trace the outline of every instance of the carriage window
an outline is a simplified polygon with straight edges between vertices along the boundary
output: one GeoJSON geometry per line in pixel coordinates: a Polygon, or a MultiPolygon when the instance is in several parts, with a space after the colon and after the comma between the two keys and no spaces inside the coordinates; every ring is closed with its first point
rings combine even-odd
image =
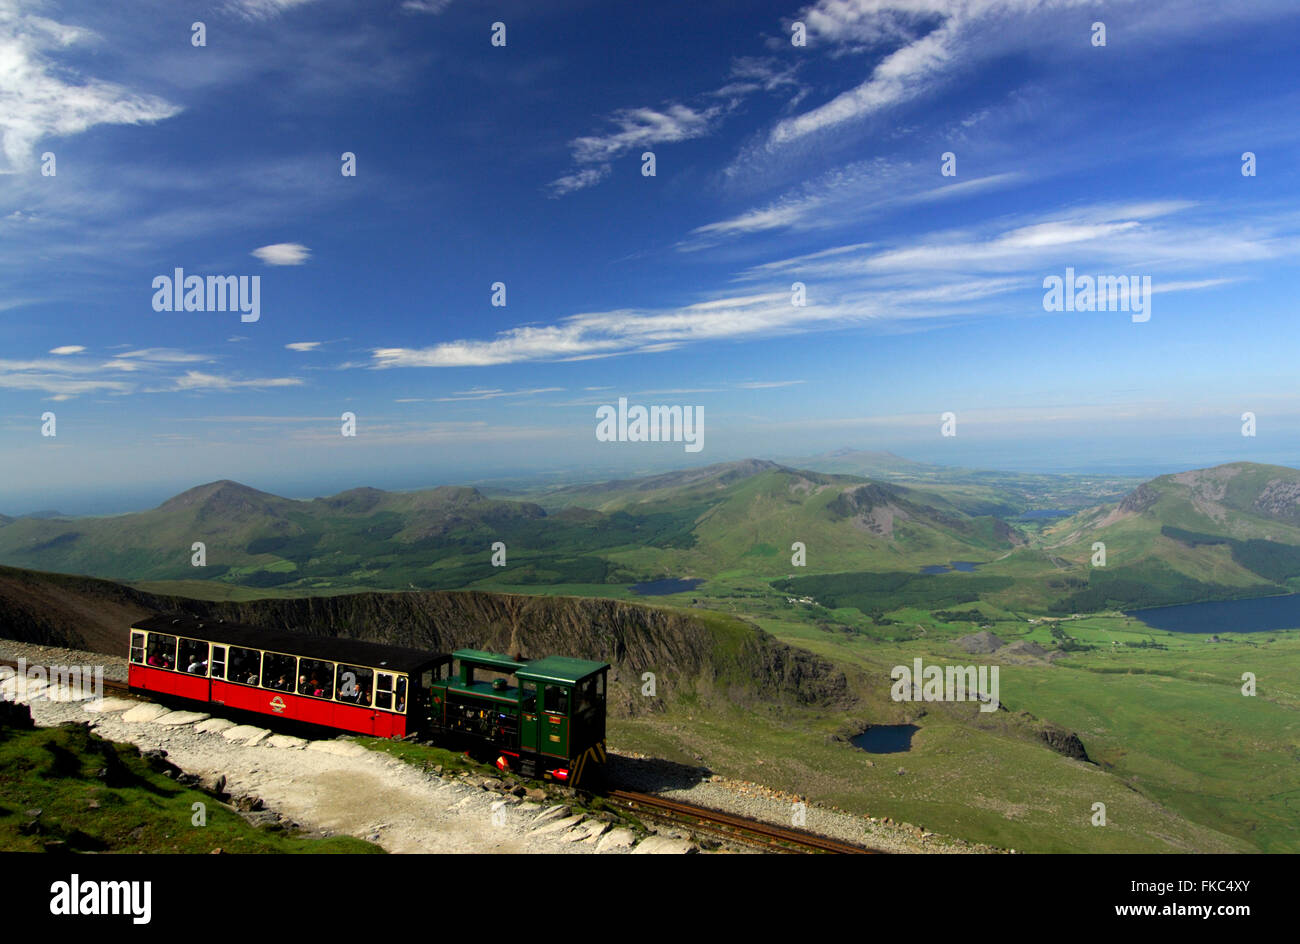
{"type": "Polygon", "coordinates": [[[399,676],[396,681],[396,694],[395,711],[402,713],[406,712],[407,676],[399,676]]]}
{"type": "Polygon", "coordinates": [[[148,654],[147,665],[170,670],[175,668],[177,637],[164,634],[150,634],[148,645],[148,654]]]}
{"type": "Polygon", "coordinates": [[[228,681],[255,686],[259,684],[260,678],[260,670],[261,652],[257,650],[231,646],[229,650],[228,666],[229,668],[228,681]]]}
{"type": "Polygon", "coordinates": [[[332,662],[303,658],[300,661],[299,672],[298,693],[306,696],[327,699],[333,698],[334,689],[335,666],[332,662]]]}
{"type": "Polygon", "coordinates": [[[343,664],[339,664],[337,676],[337,698],[341,701],[366,707],[371,706],[371,693],[373,689],[373,671],[368,668],[343,664]]]}
{"type": "Polygon", "coordinates": [[[376,675],[375,702],[375,707],[386,710],[392,710],[393,702],[393,674],[381,672],[376,675]]]}
{"type": "Polygon", "coordinates": [[[545,694],[545,711],[554,713],[563,714],[568,714],[568,689],[554,685],[547,685],[544,690],[545,694]]]}
{"type": "Polygon", "coordinates": [[[295,656],[266,652],[263,657],[262,676],[262,686],[280,691],[288,692],[293,691],[297,672],[297,660],[295,656]]]}
{"type": "Polygon", "coordinates": [[[225,679],[226,655],[226,646],[214,645],[212,649],[211,662],[211,677],[218,679],[225,679]]]}
{"type": "Polygon", "coordinates": [[[179,656],[178,665],[189,674],[204,676],[208,675],[209,643],[202,641],[181,638],[179,648],[179,656]]]}
{"type": "Polygon", "coordinates": [[[131,632],[130,655],[130,662],[144,665],[145,659],[145,634],[141,632],[131,632]]]}
{"type": "Polygon", "coordinates": [[[535,683],[525,682],[521,682],[521,707],[526,711],[532,712],[536,711],[536,687],[535,683]]]}

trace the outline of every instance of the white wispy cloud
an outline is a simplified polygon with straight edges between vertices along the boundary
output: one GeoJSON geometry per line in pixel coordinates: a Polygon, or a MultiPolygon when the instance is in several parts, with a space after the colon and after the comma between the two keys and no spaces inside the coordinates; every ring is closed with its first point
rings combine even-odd
{"type": "Polygon", "coordinates": [[[771,92],[788,87],[803,89],[796,75],[803,63],[786,64],[773,57],[743,56],[733,60],[728,82],[721,87],[708,93],[709,97],[730,98],[747,95],[761,90],[771,92]]]}
{"type": "Polygon", "coordinates": [[[1164,221],[1161,217],[1193,205],[1169,203],[1122,207],[1095,207],[999,231],[986,226],[974,231],[949,231],[873,255],[860,263],[866,271],[927,270],[1012,271],[1046,263],[1075,266],[1105,264],[1184,270],[1205,265],[1256,262],[1294,253],[1298,249],[1295,234],[1284,231],[1277,220],[1232,218],[1208,212],[1184,221],[1164,221]]]}
{"type": "Polygon", "coordinates": [[[285,345],[286,349],[298,352],[308,352],[316,350],[321,346],[322,342],[312,341],[314,342],[293,342],[285,345]]]}
{"type": "Polygon", "coordinates": [[[120,352],[107,359],[86,356],[86,349],[78,344],[52,350],[53,357],[28,359],[0,359],[0,389],[42,391],[58,401],[85,394],[107,393],[120,395],[193,391],[222,391],[294,386],[301,385],[302,380],[286,377],[260,378],[233,377],[195,369],[186,370],[179,376],[174,374],[177,366],[213,361],[210,356],[168,348],[146,348],[120,352]]]}
{"type": "Polygon", "coordinates": [[[892,244],[855,243],[765,263],[740,273],[737,278],[780,288],[720,296],[665,310],[622,309],[573,315],[551,324],[530,324],[503,331],[490,338],[462,338],[422,348],[393,347],[372,349],[372,368],[488,366],[537,361],[569,361],[670,351],[687,344],[790,335],[872,322],[880,326],[923,325],[948,316],[993,316],[1035,309],[1022,303],[996,307],[998,295],[1040,291],[1044,273],[1059,273],[1064,266],[1128,274],[1136,264],[1167,292],[1214,288],[1235,277],[1228,271],[1204,278],[1205,265],[1225,266],[1300,253],[1297,221],[1286,216],[1225,219],[1220,210],[1186,201],[1165,200],[1079,207],[987,223],[977,227],[926,234],[892,244]],[[807,304],[793,305],[790,278],[806,282],[807,304]]]}
{"type": "Polygon", "coordinates": [[[91,31],[52,20],[29,11],[42,9],[46,4],[15,0],[0,1],[0,127],[0,147],[5,161],[0,173],[12,173],[26,169],[33,161],[35,145],[48,138],[70,136],[104,124],[132,125],[158,122],[179,113],[180,108],[156,96],[134,92],[118,84],[78,73],[56,59],[58,52],[74,46],[90,45],[100,39],[91,31]]]}
{"type": "Polygon", "coordinates": [[[267,265],[281,266],[302,265],[310,256],[310,248],[298,243],[278,243],[257,248],[249,253],[267,265]]]}
{"type": "Polygon", "coordinates": [[[1022,30],[997,30],[994,24],[1015,18],[1021,26],[1026,16],[1087,5],[1087,0],[818,0],[791,18],[807,23],[810,46],[827,46],[833,54],[871,52],[886,44],[897,47],[878,61],[867,79],[820,105],[776,123],[768,136],[768,145],[775,148],[870,115],[919,96],[977,56],[990,54],[994,45],[978,40],[1013,34],[1019,42],[1030,42],[1022,30]]]}
{"type": "Polygon", "coordinates": [[[434,15],[441,14],[450,6],[453,0],[403,0],[402,9],[407,11],[434,15]]]}
{"type": "Polygon", "coordinates": [[[516,397],[534,396],[539,394],[564,391],[564,387],[540,387],[538,388],[512,390],[490,389],[453,392],[450,396],[434,398],[433,402],[457,402],[516,397]]]}
{"type": "Polygon", "coordinates": [[[170,387],[150,392],[181,391],[230,391],[242,389],[255,389],[299,386],[303,383],[300,379],[288,377],[243,379],[190,370],[180,377],[174,379],[170,387]]]}
{"type": "Polygon", "coordinates": [[[621,109],[606,118],[606,124],[613,126],[604,132],[575,138],[569,144],[573,159],[580,168],[550,183],[551,195],[558,196],[593,185],[608,176],[612,159],[634,150],[701,137],[710,131],[713,120],[724,111],[717,105],[701,109],[678,103],[672,103],[658,108],[644,107],[621,109]]]}
{"type": "Polygon", "coordinates": [[[56,359],[19,360],[15,359],[0,359],[0,389],[36,391],[52,395],[53,399],[64,400],[77,395],[97,393],[129,393],[134,387],[129,382],[96,375],[102,373],[99,366],[71,356],[61,356],[56,359]]]}
{"type": "Polygon", "coordinates": [[[608,164],[603,164],[597,167],[584,168],[558,178],[549,185],[550,192],[554,196],[560,196],[593,186],[611,174],[613,168],[608,164]]]}
{"type": "Polygon", "coordinates": [[[1024,179],[1026,175],[1019,171],[1003,172],[937,187],[931,186],[933,170],[921,171],[912,165],[876,159],[847,164],[833,169],[764,205],[729,218],[695,227],[676,247],[679,251],[690,252],[712,247],[724,239],[780,230],[805,231],[857,226],[873,215],[914,204],[962,198],[1010,186],[1024,179]]]}
{"type": "Polygon", "coordinates": [[[116,359],[122,359],[159,364],[196,363],[211,360],[209,356],[168,348],[146,348],[122,352],[112,355],[116,359]]]}
{"type": "Polygon", "coordinates": [[[1160,282],[1154,283],[1152,287],[1152,294],[1186,291],[1194,291],[1222,286],[1236,283],[1242,280],[1235,278],[1213,278],[1204,280],[1160,282]]]}
{"type": "Polygon", "coordinates": [[[722,111],[717,106],[701,111],[682,104],[671,104],[660,109],[646,107],[625,109],[615,112],[607,121],[616,127],[606,133],[575,138],[570,144],[575,160],[584,164],[606,162],[629,151],[661,143],[670,143],[702,136],[709,131],[710,121],[722,111]]]}
{"type": "Polygon", "coordinates": [[[372,351],[374,368],[484,366],[542,360],[577,360],[631,353],[656,353],[672,350],[685,343],[788,333],[819,323],[871,316],[866,310],[856,312],[829,305],[792,306],[789,291],[718,298],[667,311],[651,312],[624,310],[574,315],[552,326],[525,326],[502,332],[490,340],[457,340],[425,348],[383,348],[372,351]]]}
{"type": "Polygon", "coordinates": [[[292,9],[313,2],[313,0],[232,0],[226,5],[226,9],[247,19],[267,19],[276,17],[292,9]]]}

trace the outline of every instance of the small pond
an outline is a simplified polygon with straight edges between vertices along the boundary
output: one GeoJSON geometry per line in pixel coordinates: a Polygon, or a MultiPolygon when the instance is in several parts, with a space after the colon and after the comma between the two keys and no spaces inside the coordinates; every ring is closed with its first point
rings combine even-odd
{"type": "Polygon", "coordinates": [[[910,751],[912,736],[919,730],[919,726],[908,724],[900,725],[874,725],[864,732],[849,740],[854,746],[873,754],[887,754],[910,751]]]}

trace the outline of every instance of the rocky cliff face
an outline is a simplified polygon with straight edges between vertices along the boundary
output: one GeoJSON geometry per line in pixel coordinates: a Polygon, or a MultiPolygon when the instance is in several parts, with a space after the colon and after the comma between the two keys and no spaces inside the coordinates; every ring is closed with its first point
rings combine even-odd
{"type": "Polygon", "coordinates": [[[530,658],[559,653],[612,663],[610,708],[626,715],[662,709],[666,700],[685,694],[746,704],[769,702],[833,707],[856,702],[845,675],[824,659],[781,643],[754,626],[714,614],[703,616],[612,600],[461,592],[370,593],[232,603],[145,594],[108,581],[0,568],[0,635],[25,641],[123,653],[130,622],[153,613],[179,613],[317,635],[342,636],[441,651],[471,646],[530,658]],[[643,695],[643,673],[654,673],[655,696],[643,695]]]}
{"type": "Polygon", "coordinates": [[[612,663],[611,705],[621,712],[634,713],[661,708],[664,698],[687,693],[744,702],[766,700],[828,706],[853,702],[846,677],[825,660],[782,644],[757,628],[734,620],[722,637],[703,620],[687,614],[614,600],[459,592],[416,592],[396,594],[371,593],[326,597],[230,603],[181,602],[184,611],[201,616],[322,635],[337,635],[443,651],[469,646],[530,658],[559,653],[612,663]],[[642,695],[646,673],[654,673],[655,697],[642,695]]]}
{"type": "Polygon", "coordinates": [[[1150,508],[1159,500],[1160,492],[1148,483],[1144,483],[1124,497],[1118,506],[1120,512],[1140,513],[1150,508]]]}
{"type": "Polygon", "coordinates": [[[1040,739],[1056,752],[1075,759],[1092,763],[1083,744],[1077,734],[1063,729],[1051,723],[1046,723],[1039,732],[1040,739]]]}

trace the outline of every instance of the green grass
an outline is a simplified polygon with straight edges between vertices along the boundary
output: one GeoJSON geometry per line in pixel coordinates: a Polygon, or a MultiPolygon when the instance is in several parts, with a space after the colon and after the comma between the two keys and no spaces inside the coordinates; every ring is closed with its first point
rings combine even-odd
{"type": "MultiPolygon", "coordinates": [[[[894,704],[887,696],[889,666],[908,663],[916,656],[950,665],[999,660],[965,654],[952,641],[974,630],[970,624],[944,624],[920,610],[896,610],[887,615],[905,622],[921,621],[926,632],[902,642],[811,624],[794,608],[782,616],[748,615],[778,638],[868,673],[861,720],[879,724],[911,720],[923,727],[910,753],[875,758],[876,768],[861,768],[867,755],[852,752],[865,779],[854,780],[850,766],[819,741],[817,720],[787,713],[785,721],[803,733],[775,738],[766,718],[734,716],[725,754],[732,754],[745,775],[766,782],[785,770],[789,788],[814,783],[812,793],[858,811],[894,816],[966,837],[1036,851],[1134,851],[1140,848],[1300,851],[1300,681],[1300,633],[1221,634],[1222,643],[1210,643],[1206,637],[1156,631],[1122,614],[1052,622],[1079,643],[1098,647],[1051,665],[1001,665],[1001,700],[1013,713],[1026,712],[1077,732],[1098,767],[1076,763],[1005,731],[989,730],[989,717],[953,717],[947,706],[894,704]],[[1092,802],[1106,802],[1111,827],[1100,829],[1086,825],[1092,802]],[[1259,679],[1259,694],[1252,699],[1241,695],[1241,674],[1250,671],[1259,679]],[[875,772],[882,766],[908,769],[894,789],[875,772]],[[999,804],[1011,823],[986,814],[999,804]],[[924,788],[907,779],[925,771],[924,788]],[[799,754],[798,769],[783,752],[799,754]],[[926,711],[917,719],[908,708],[926,711]]],[[[981,605],[1004,642],[1030,638],[1050,649],[1057,644],[1047,625],[981,605]]],[[[709,728],[700,711],[689,729],[693,741],[709,728]]],[[[833,729],[835,718],[826,717],[820,730],[833,729]]]]}
{"type": "Polygon", "coordinates": [[[444,774],[457,774],[464,771],[484,777],[499,776],[498,772],[491,766],[474,760],[464,753],[437,747],[387,738],[369,737],[355,737],[356,743],[376,752],[385,753],[428,772],[437,766],[442,767],[444,774]]]}
{"type": "Polygon", "coordinates": [[[0,850],[33,852],[54,848],[78,852],[158,853],[207,853],[217,848],[229,853],[382,853],[380,847],[349,837],[309,838],[291,835],[281,826],[257,828],[207,794],[181,786],[151,767],[135,747],[102,740],[81,724],[31,730],[0,729],[0,850]],[[206,806],[206,826],[193,826],[194,802],[206,806]],[[41,810],[32,828],[30,810],[41,810]]]}

